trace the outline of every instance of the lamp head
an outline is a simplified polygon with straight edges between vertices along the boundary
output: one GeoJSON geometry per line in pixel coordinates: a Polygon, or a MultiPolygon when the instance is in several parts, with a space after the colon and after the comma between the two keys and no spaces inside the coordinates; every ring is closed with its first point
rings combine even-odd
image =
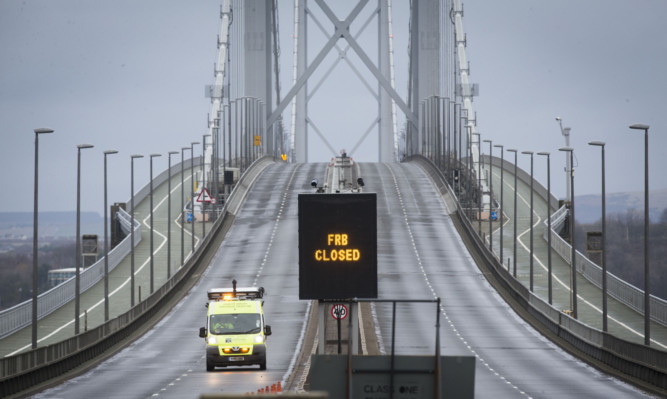
{"type": "Polygon", "coordinates": [[[54,130],[50,128],[37,128],[35,129],[34,130],[35,134],[52,133],[54,132],[54,130]]]}
{"type": "Polygon", "coordinates": [[[105,156],[106,155],[113,154],[115,154],[119,152],[116,150],[108,150],[104,151],[105,156]]]}
{"type": "Polygon", "coordinates": [[[649,125],[643,124],[634,124],[629,126],[630,129],[642,130],[646,130],[646,132],[649,128],[649,125]]]}
{"type": "Polygon", "coordinates": [[[598,146],[604,147],[606,143],[601,141],[592,141],[588,143],[589,145],[598,146]]]}
{"type": "Polygon", "coordinates": [[[91,144],[80,144],[76,146],[78,147],[76,148],[81,149],[91,148],[95,147],[91,144]]]}

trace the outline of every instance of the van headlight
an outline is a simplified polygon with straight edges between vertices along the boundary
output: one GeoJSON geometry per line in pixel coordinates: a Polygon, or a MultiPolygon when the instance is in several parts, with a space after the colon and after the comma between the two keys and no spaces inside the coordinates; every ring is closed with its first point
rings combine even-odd
{"type": "Polygon", "coordinates": [[[262,335],[256,335],[254,339],[254,343],[263,343],[264,341],[264,339],[262,335]]]}
{"type": "Polygon", "coordinates": [[[217,337],[213,336],[209,336],[207,339],[207,343],[211,345],[216,345],[217,343],[217,337]]]}

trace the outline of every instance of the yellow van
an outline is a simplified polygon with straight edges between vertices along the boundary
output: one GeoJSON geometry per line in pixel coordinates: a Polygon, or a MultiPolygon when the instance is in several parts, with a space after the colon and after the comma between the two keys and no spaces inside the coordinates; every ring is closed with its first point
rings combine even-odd
{"type": "Polygon", "coordinates": [[[206,327],[200,327],[199,336],[206,339],[206,371],[212,371],[217,367],[252,365],[258,364],[261,370],[266,370],[266,342],[267,336],[271,335],[271,327],[265,324],[263,309],[263,303],[264,287],[237,288],[235,279],[232,288],[216,288],[208,290],[208,295],[206,327]]]}

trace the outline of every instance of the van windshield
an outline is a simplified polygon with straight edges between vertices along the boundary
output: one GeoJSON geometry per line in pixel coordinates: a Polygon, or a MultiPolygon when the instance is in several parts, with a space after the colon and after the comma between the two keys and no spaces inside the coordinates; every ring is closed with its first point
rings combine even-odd
{"type": "Polygon", "coordinates": [[[217,335],[230,334],[246,334],[259,333],[261,330],[260,314],[223,314],[221,315],[210,315],[210,332],[217,335]]]}

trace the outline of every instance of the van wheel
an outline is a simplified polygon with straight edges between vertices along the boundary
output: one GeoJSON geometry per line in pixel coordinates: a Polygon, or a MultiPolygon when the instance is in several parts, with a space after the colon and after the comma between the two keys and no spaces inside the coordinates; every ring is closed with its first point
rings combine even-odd
{"type": "Polygon", "coordinates": [[[215,366],[211,365],[208,361],[206,364],[206,371],[209,372],[214,371],[215,366]]]}
{"type": "Polygon", "coordinates": [[[258,365],[260,366],[260,370],[266,370],[266,359],[265,359],[258,365]]]}

